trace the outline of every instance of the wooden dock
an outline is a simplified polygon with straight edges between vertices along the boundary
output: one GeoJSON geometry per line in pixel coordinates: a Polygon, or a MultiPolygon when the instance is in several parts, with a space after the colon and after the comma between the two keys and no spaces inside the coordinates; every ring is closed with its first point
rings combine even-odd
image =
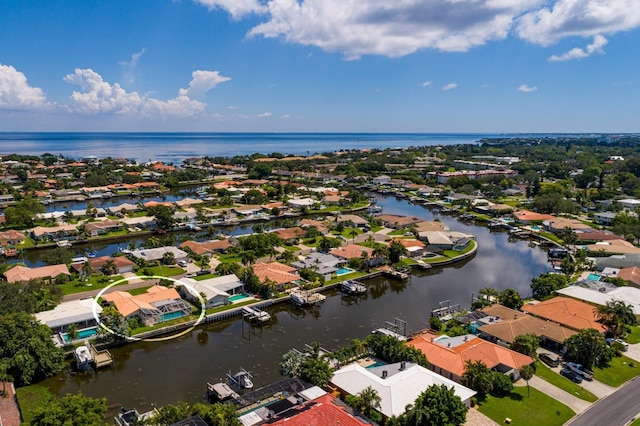
{"type": "Polygon", "coordinates": [[[94,362],[96,368],[99,368],[112,365],[114,361],[111,354],[107,349],[98,351],[92,344],[89,344],[88,347],[94,362]]]}
{"type": "Polygon", "coordinates": [[[258,323],[263,323],[267,322],[271,320],[271,315],[267,312],[254,307],[246,306],[242,308],[242,313],[244,318],[250,321],[258,323]]]}

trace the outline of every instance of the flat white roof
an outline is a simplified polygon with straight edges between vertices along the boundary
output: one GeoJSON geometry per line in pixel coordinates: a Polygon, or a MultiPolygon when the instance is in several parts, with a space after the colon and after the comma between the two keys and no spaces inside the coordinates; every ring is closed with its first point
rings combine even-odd
{"type": "Polygon", "coordinates": [[[94,319],[93,310],[95,304],[95,311],[99,316],[102,311],[102,307],[98,304],[92,298],[84,299],[66,302],[62,302],[52,310],[40,312],[35,314],[37,320],[51,328],[55,328],[66,325],[89,320],[94,319]]]}
{"type": "Polygon", "coordinates": [[[612,300],[617,301],[621,301],[632,306],[635,315],[640,315],[640,289],[633,287],[620,287],[606,292],[602,292],[593,289],[576,286],[570,286],[556,291],[557,293],[580,300],[599,305],[606,305],[606,303],[612,300]]]}

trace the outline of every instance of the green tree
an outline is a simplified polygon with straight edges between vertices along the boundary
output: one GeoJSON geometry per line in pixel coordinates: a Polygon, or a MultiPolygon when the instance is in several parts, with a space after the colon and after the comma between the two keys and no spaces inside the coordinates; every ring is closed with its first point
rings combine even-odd
{"type": "Polygon", "coordinates": [[[306,381],[317,386],[322,387],[327,385],[331,379],[332,375],[332,369],[329,364],[329,362],[319,357],[311,357],[306,359],[302,367],[301,378],[306,381]]]}
{"type": "Polygon", "coordinates": [[[31,315],[23,313],[0,314],[0,361],[6,362],[8,366],[7,370],[19,386],[28,384],[56,374],[64,368],[64,354],[61,348],[56,347],[51,337],[51,330],[46,326],[40,323],[31,315]]]}
{"type": "Polygon", "coordinates": [[[530,392],[529,381],[533,376],[535,371],[531,365],[525,365],[520,368],[519,372],[522,379],[526,381],[528,390],[528,396],[530,396],[530,392]]]}
{"type": "Polygon", "coordinates": [[[466,420],[467,407],[454,392],[453,388],[450,388],[444,385],[432,385],[420,394],[414,403],[408,410],[402,419],[404,424],[414,426],[456,426],[464,424],[466,420]]]}
{"type": "Polygon", "coordinates": [[[174,213],[174,208],[160,204],[147,208],[147,213],[155,218],[156,225],[160,229],[169,229],[173,226],[175,222],[174,213]]]}
{"type": "Polygon", "coordinates": [[[493,383],[492,385],[491,394],[499,397],[509,395],[513,389],[513,383],[509,376],[497,371],[491,371],[491,378],[493,383]]]}
{"type": "Polygon", "coordinates": [[[72,426],[101,425],[105,424],[104,418],[107,411],[107,402],[106,398],[97,399],[86,396],[79,392],[76,394],[68,394],[59,400],[53,399],[46,404],[38,407],[34,410],[32,419],[29,425],[36,426],[50,426],[59,425],[72,426]]]}
{"type": "Polygon", "coordinates": [[[99,333],[115,341],[126,339],[126,337],[130,336],[130,331],[129,326],[126,320],[114,306],[108,306],[103,309],[101,316],[102,321],[99,333]],[[102,325],[107,328],[102,328],[102,325]]]}
{"type": "Polygon", "coordinates": [[[535,359],[536,355],[536,351],[539,345],[539,341],[538,337],[534,334],[524,334],[516,336],[510,346],[510,349],[529,356],[535,359]]]}
{"type": "Polygon", "coordinates": [[[400,261],[401,256],[406,255],[407,251],[406,247],[398,240],[393,240],[390,244],[388,248],[389,261],[392,263],[396,263],[400,261]]]}
{"type": "Polygon", "coordinates": [[[533,297],[538,300],[544,300],[552,296],[556,290],[566,287],[568,283],[568,277],[560,274],[543,274],[538,277],[532,279],[531,289],[533,297]]]}
{"type": "Polygon", "coordinates": [[[497,298],[498,303],[509,308],[514,309],[518,309],[524,304],[518,292],[512,288],[508,288],[501,292],[500,292],[497,298]]]}
{"type": "Polygon", "coordinates": [[[604,336],[596,329],[590,328],[581,330],[576,334],[571,336],[565,340],[564,344],[567,349],[566,356],[568,360],[582,364],[586,368],[591,369],[595,366],[600,367],[606,366],[615,355],[615,351],[606,344],[604,336]]]}
{"type": "Polygon", "coordinates": [[[345,400],[345,402],[368,418],[379,422],[382,418],[378,411],[380,408],[381,399],[377,391],[370,386],[368,386],[356,395],[348,395],[345,400]]]}
{"type": "Polygon", "coordinates": [[[305,359],[303,355],[299,351],[292,349],[286,353],[282,356],[282,360],[280,364],[280,374],[284,376],[291,377],[300,377],[305,359]]]}
{"type": "Polygon", "coordinates": [[[42,261],[48,265],[67,264],[71,263],[71,261],[74,255],[72,251],[66,248],[58,247],[53,249],[44,251],[40,257],[42,261]]]}
{"type": "Polygon", "coordinates": [[[110,259],[106,261],[102,267],[103,272],[107,275],[115,275],[117,272],[117,267],[115,263],[115,261],[110,259]]]}
{"type": "Polygon", "coordinates": [[[472,389],[479,393],[481,396],[490,393],[493,388],[493,378],[489,369],[482,361],[479,360],[474,362],[466,361],[465,368],[461,381],[463,385],[472,389]]]}
{"type": "Polygon", "coordinates": [[[594,309],[599,321],[603,324],[609,327],[608,333],[614,338],[620,336],[624,331],[626,325],[636,325],[637,319],[632,306],[620,300],[610,300],[604,305],[599,305],[594,309]]]}

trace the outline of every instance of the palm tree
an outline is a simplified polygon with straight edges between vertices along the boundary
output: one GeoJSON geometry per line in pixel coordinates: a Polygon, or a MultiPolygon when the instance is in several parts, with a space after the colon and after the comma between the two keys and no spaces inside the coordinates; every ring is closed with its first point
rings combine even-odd
{"type": "Polygon", "coordinates": [[[389,258],[392,263],[396,263],[400,261],[400,257],[407,254],[407,249],[401,242],[397,240],[393,240],[389,246],[388,250],[389,258]]]}
{"type": "Polygon", "coordinates": [[[70,211],[68,210],[64,212],[63,216],[63,220],[68,224],[70,224],[72,219],[73,219],[73,213],[70,211]]]}
{"type": "Polygon", "coordinates": [[[528,395],[530,398],[530,395],[529,380],[533,377],[534,373],[534,368],[530,365],[524,365],[519,370],[521,378],[525,380],[527,384],[528,391],[528,395]]]}
{"type": "Polygon", "coordinates": [[[105,262],[102,268],[103,270],[106,275],[113,275],[117,273],[117,267],[115,263],[115,261],[110,259],[105,262]]]}
{"type": "Polygon", "coordinates": [[[376,244],[375,248],[373,249],[372,256],[374,258],[383,258],[387,255],[388,251],[387,251],[386,247],[380,244],[376,244]]]}
{"type": "Polygon", "coordinates": [[[248,251],[244,251],[242,254],[241,259],[241,263],[245,266],[251,265],[255,263],[256,259],[256,257],[255,252],[254,252],[250,250],[248,251]]]}
{"type": "Polygon", "coordinates": [[[606,305],[599,305],[594,310],[600,322],[609,327],[610,332],[614,338],[622,334],[626,325],[632,325],[636,324],[637,320],[631,305],[629,305],[622,301],[616,300],[611,300],[606,303],[606,305]]]}
{"type": "Polygon", "coordinates": [[[368,386],[355,396],[352,401],[356,410],[368,417],[372,417],[371,416],[372,411],[380,408],[381,398],[376,391],[370,386],[368,386]]]}
{"type": "Polygon", "coordinates": [[[360,356],[367,352],[367,347],[365,341],[356,338],[351,340],[351,349],[355,356],[359,357],[360,356]]]}
{"type": "Polygon", "coordinates": [[[355,244],[355,236],[356,238],[359,234],[358,230],[355,228],[351,228],[348,233],[348,236],[352,238],[352,244],[355,244]]]}
{"type": "Polygon", "coordinates": [[[155,248],[160,246],[160,243],[159,238],[155,237],[156,236],[152,236],[146,240],[145,245],[151,248],[155,248]]]}
{"type": "Polygon", "coordinates": [[[84,280],[87,280],[95,271],[93,267],[89,261],[88,261],[83,264],[81,271],[82,275],[84,276],[84,280]]]}
{"type": "Polygon", "coordinates": [[[492,303],[492,302],[498,294],[498,291],[490,287],[485,287],[479,290],[479,294],[484,298],[482,299],[490,304],[492,303]]]}

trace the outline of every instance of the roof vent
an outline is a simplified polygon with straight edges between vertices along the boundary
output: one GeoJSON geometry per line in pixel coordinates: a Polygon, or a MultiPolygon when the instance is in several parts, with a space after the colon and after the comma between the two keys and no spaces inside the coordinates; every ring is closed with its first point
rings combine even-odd
{"type": "Polygon", "coordinates": [[[400,370],[405,370],[406,366],[406,361],[402,361],[400,365],[400,370]]]}
{"type": "Polygon", "coordinates": [[[388,375],[388,371],[387,370],[383,370],[382,373],[382,379],[386,379],[388,375]]]}

